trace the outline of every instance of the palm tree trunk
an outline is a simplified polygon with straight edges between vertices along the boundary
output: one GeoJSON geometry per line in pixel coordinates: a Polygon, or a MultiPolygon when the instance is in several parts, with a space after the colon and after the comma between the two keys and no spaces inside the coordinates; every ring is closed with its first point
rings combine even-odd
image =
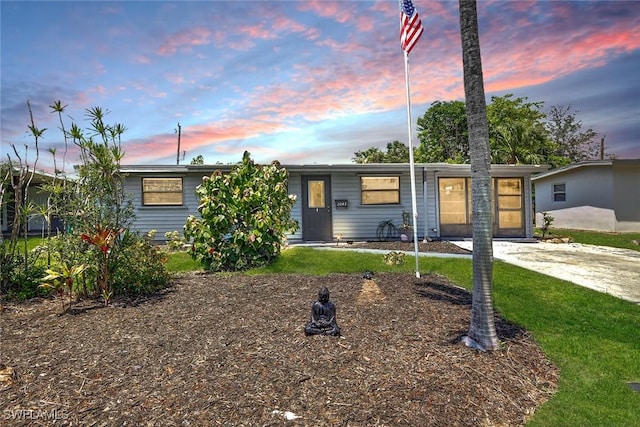
{"type": "Polygon", "coordinates": [[[495,327],[492,297],[492,272],[493,266],[491,188],[489,136],[480,49],[476,4],[475,0],[459,0],[465,94],[472,178],[473,247],[473,290],[472,313],[468,337],[487,350],[496,350],[499,346],[495,327]]]}

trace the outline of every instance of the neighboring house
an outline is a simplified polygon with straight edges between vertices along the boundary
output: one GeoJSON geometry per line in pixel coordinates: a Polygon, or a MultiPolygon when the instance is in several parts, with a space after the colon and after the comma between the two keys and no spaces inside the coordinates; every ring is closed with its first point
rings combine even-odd
{"type": "MultiPolygon", "coordinates": [[[[43,184],[48,183],[56,179],[64,179],[43,171],[35,171],[30,181],[31,172],[28,173],[25,179],[29,185],[26,191],[27,197],[26,196],[27,203],[31,203],[34,208],[28,216],[27,227],[27,235],[39,235],[50,230],[44,217],[41,213],[40,207],[46,206],[50,194],[41,188],[43,184]]],[[[13,191],[13,186],[7,183],[0,208],[0,231],[5,236],[9,236],[14,222],[15,212],[15,207],[13,191]]],[[[52,233],[62,230],[63,226],[60,220],[56,217],[52,217],[51,229],[52,233]]],[[[13,183],[17,183],[19,173],[16,169],[12,177],[13,183]]],[[[24,234],[24,228],[21,227],[20,234],[24,234]]]]}
{"type": "Polygon", "coordinates": [[[537,175],[532,178],[535,188],[535,200],[536,222],[540,226],[542,219],[542,213],[546,212],[554,218],[553,226],[559,228],[579,229],[612,232],[640,232],[640,159],[616,159],[579,162],[537,175]]]}
{"type": "MultiPolygon", "coordinates": [[[[379,223],[390,219],[397,227],[401,224],[403,211],[412,212],[410,168],[409,164],[346,164],[342,165],[282,165],[289,172],[288,191],[298,197],[291,216],[300,223],[300,229],[287,237],[294,241],[335,241],[339,235],[342,240],[376,240],[379,223]]],[[[215,170],[229,171],[234,165],[181,165],[169,166],[121,166],[121,171],[126,175],[125,190],[133,195],[137,218],[132,227],[141,232],[157,229],[157,238],[162,239],[167,231],[181,231],[188,215],[198,216],[195,188],[215,170]]],[[[470,166],[453,164],[417,164],[415,170],[419,238],[460,238],[471,237],[471,205],[470,166]]],[[[531,173],[545,171],[546,167],[526,165],[492,165],[491,169],[494,183],[494,237],[529,238],[533,235],[533,215],[531,185],[531,173]]]]}

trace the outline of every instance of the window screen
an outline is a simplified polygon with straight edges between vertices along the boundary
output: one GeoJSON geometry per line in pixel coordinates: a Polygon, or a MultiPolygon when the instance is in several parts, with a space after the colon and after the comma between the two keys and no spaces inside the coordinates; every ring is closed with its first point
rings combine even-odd
{"type": "Polygon", "coordinates": [[[375,177],[361,177],[361,204],[366,205],[393,204],[400,204],[400,178],[396,176],[392,177],[377,176],[375,177]]]}
{"type": "Polygon", "coordinates": [[[553,201],[556,202],[562,202],[566,201],[566,188],[565,184],[554,184],[553,187],[553,201]]]}
{"type": "Polygon", "coordinates": [[[183,178],[142,178],[142,191],[143,205],[147,206],[168,205],[183,205],[183,178]]]}

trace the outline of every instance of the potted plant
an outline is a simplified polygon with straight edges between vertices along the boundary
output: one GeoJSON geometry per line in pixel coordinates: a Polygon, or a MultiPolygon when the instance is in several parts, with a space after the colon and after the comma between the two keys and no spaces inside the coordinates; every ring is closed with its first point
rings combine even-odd
{"type": "Polygon", "coordinates": [[[401,241],[406,242],[413,242],[413,230],[411,218],[411,213],[403,210],[402,215],[402,224],[398,227],[398,231],[401,241]]]}

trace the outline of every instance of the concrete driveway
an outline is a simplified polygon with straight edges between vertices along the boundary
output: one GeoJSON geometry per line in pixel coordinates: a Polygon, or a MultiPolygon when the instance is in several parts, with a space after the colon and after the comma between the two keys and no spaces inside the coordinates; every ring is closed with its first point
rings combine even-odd
{"type": "MultiPolygon", "coordinates": [[[[493,241],[494,258],[515,265],[622,298],[640,305],[640,252],[631,250],[622,249],[573,243],[561,244],[538,242],[529,243],[521,242],[493,241]]],[[[471,241],[454,241],[453,243],[463,248],[472,250],[473,245],[471,241]]]]}

